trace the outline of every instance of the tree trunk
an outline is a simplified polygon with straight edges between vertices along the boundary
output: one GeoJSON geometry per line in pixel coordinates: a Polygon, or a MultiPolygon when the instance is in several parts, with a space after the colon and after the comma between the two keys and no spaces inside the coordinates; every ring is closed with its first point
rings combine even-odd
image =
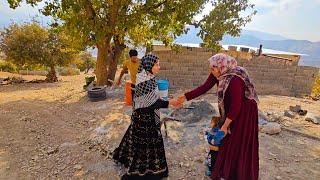
{"type": "Polygon", "coordinates": [[[87,74],[89,70],[89,65],[87,64],[89,64],[87,60],[83,63],[85,63],[85,68],[84,73],[87,74]]]}
{"type": "Polygon", "coordinates": [[[108,51],[110,48],[110,41],[104,40],[101,43],[97,44],[98,51],[97,58],[97,63],[96,67],[95,72],[97,79],[97,85],[102,86],[107,84],[107,57],[108,51]]]}
{"type": "Polygon", "coordinates": [[[56,72],[54,66],[52,66],[54,65],[50,66],[50,70],[46,76],[46,81],[49,82],[57,82],[58,80],[57,75],[56,77],[56,72]]]}
{"type": "Polygon", "coordinates": [[[117,72],[117,66],[122,53],[125,47],[122,43],[121,45],[120,42],[116,40],[115,41],[115,51],[113,56],[111,56],[108,69],[108,80],[112,80],[110,81],[108,81],[107,85],[110,86],[112,85],[114,80],[115,80],[116,70],[117,72]]]}
{"type": "Polygon", "coordinates": [[[110,86],[112,86],[113,82],[115,78],[116,70],[117,72],[117,57],[116,59],[115,55],[111,58],[110,59],[108,70],[108,76],[107,74],[108,80],[107,85],[110,86]]]}

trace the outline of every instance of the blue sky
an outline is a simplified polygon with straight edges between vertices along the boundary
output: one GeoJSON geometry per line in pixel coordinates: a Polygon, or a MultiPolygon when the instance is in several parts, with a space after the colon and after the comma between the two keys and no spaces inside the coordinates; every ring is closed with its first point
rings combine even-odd
{"type": "MultiPolygon", "coordinates": [[[[253,18],[252,23],[251,21],[244,29],[256,30],[281,35],[288,38],[294,39],[316,41],[320,41],[320,0],[249,0],[256,5],[255,7],[258,12],[253,18]]],[[[15,10],[10,9],[6,0],[0,0],[0,27],[7,26],[12,21],[22,22],[25,21],[30,21],[34,16],[39,15],[38,11],[39,7],[33,8],[30,6],[23,5],[15,10]]],[[[49,18],[39,17],[37,18],[44,26],[49,18]]],[[[210,4],[204,9],[207,13],[210,9],[210,4]]]]}

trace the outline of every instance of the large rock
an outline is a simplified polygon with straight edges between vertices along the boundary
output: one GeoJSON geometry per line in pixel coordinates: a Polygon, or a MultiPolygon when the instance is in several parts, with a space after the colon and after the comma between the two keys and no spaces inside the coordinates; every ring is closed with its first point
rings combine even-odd
{"type": "Polygon", "coordinates": [[[281,127],[279,123],[271,122],[269,123],[268,123],[262,126],[261,130],[260,131],[264,133],[272,135],[275,134],[279,134],[281,131],[281,127]]]}
{"type": "Polygon", "coordinates": [[[307,113],[306,117],[305,118],[306,121],[308,121],[312,122],[316,124],[320,124],[320,116],[318,116],[312,113],[307,113]]]}
{"type": "Polygon", "coordinates": [[[212,116],[216,115],[218,114],[211,104],[206,101],[199,101],[197,102],[193,102],[188,106],[187,107],[175,110],[171,113],[171,116],[182,121],[182,122],[191,123],[199,122],[202,119],[206,119],[210,120],[212,116]]]}

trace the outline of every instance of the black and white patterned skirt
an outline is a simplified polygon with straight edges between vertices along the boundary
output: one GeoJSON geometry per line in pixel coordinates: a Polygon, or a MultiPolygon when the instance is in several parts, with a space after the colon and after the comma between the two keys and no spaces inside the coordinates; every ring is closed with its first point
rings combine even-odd
{"type": "Polygon", "coordinates": [[[146,177],[150,177],[150,179],[160,179],[168,176],[168,169],[165,154],[164,146],[161,132],[160,125],[157,121],[157,116],[154,111],[147,111],[139,109],[133,112],[131,119],[132,121],[125,134],[118,148],[116,148],[113,154],[113,159],[117,162],[122,164],[127,168],[127,172],[122,179],[146,179],[146,177]]]}

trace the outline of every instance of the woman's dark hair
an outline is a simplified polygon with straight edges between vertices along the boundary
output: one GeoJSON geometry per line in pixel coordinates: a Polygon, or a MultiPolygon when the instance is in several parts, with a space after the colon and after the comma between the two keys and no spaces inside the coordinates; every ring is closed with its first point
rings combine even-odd
{"type": "Polygon", "coordinates": [[[138,53],[135,49],[131,49],[129,52],[129,56],[132,57],[133,56],[137,56],[138,54],[138,53]]]}

